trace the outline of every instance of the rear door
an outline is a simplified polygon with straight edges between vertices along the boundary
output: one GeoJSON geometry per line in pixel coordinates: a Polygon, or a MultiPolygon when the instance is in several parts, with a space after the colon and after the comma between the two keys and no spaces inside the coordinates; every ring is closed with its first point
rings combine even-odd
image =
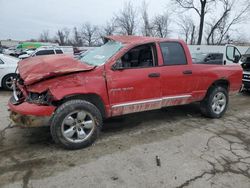
{"type": "Polygon", "coordinates": [[[162,55],[162,59],[161,76],[162,94],[163,102],[162,106],[170,106],[174,105],[185,104],[192,100],[192,92],[194,88],[196,81],[193,76],[193,72],[192,65],[189,65],[186,56],[184,49],[181,43],[177,42],[171,42],[163,42],[159,43],[162,55]]]}

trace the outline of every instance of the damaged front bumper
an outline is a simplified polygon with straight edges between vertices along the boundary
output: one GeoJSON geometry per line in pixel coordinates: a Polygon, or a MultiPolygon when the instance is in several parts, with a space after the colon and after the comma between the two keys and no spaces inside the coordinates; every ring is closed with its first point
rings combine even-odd
{"type": "Polygon", "coordinates": [[[18,114],[18,113],[11,111],[9,116],[12,121],[14,124],[16,126],[24,128],[38,127],[45,126],[49,126],[50,122],[50,117],[43,117],[27,115],[18,114]]]}
{"type": "Polygon", "coordinates": [[[49,126],[50,122],[50,119],[56,107],[52,106],[44,106],[40,105],[32,104],[25,102],[16,105],[11,102],[12,100],[13,102],[13,97],[9,102],[8,104],[10,112],[10,118],[16,126],[25,127],[34,127],[49,126]]]}

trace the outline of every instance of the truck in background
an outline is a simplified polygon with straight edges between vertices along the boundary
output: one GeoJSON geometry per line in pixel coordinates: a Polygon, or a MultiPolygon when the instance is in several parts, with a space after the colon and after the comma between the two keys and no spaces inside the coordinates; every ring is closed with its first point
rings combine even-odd
{"type": "Polygon", "coordinates": [[[43,46],[59,46],[59,45],[58,43],[54,43],[38,42],[23,42],[18,45],[16,47],[17,51],[18,49],[22,50],[31,49],[36,49],[43,46]]]}
{"type": "MultiPolygon", "coordinates": [[[[218,56],[221,58],[222,62],[223,65],[227,65],[230,64],[235,63],[235,59],[238,62],[242,55],[240,54],[244,54],[247,51],[248,47],[238,46],[239,47],[229,44],[227,45],[222,46],[212,45],[190,45],[188,46],[192,57],[196,58],[198,56],[205,54],[208,56],[213,56],[213,54],[219,54],[223,56],[218,56]],[[234,56],[234,58],[229,55],[226,54],[233,54],[234,56]]],[[[218,60],[219,59],[214,59],[208,58],[208,60],[218,60]]],[[[216,61],[211,61],[211,64],[215,64],[213,63],[216,61]]],[[[205,63],[208,64],[210,63],[205,63]]]]}
{"type": "Polygon", "coordinates": [[[249,91],[250,89],[250,48],[248,48],[248,49],[242,57],[240,63],[242,65],[243,71],[243,88],[249,91]]]}

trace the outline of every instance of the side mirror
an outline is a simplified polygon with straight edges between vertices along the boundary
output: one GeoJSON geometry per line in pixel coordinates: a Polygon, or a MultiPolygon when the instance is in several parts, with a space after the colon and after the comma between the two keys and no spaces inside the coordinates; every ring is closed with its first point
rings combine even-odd
{"type": "Polygon", "coordinates": [[[241,57],[239,55],[235,55],[234,59],[234,63],[239,63],[239,61],[241,57]]]}
{"type": "Polygon", "coordinates": [[[114,65],[113,63],[112,70],[123,70],[124,69],[123,64],[121,60],[118,60],[114,65]]]}

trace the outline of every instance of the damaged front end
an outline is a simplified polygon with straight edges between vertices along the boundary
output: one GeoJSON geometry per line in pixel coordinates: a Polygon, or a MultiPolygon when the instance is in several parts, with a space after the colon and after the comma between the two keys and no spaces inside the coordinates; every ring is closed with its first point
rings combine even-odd
{"type": "Polygon", "coordinates": [[[18,113],[12,111],[9,116],[13,123],[17,126],[24,128],[38,127],[45,126],[49,126],[50,118],[51,117],[43,117],[27,115],[18,114],[18,113]]]}
{"type": "Polygon", "coordinates": [[[27,128],[28,127],[35,127],[48,126],[49,124],[50,118],[53,113],[56,107],[52,105],[52,100],[53,98],[49,91],[44,92],[40,94],[36,93],[28,92],[23,84],[22,80],[18,75],[17,79],[13,80],[13,94],[9,101],[10,117],[10,118],[15,125],[18,126],[27,128]]]}
{"type": "Polygon", "coordinates": [[[68,56],[62,55],[56,55],[54,56],[45,56],[28,58],[19,62],[18,67],[18,74],[17,78],[13,82],[13,95],[9,101],[8,105],[11,113],[10,118],[17,126],[28,127],[36,127],[40,126],[49,125],[49,121],[54,112],[58,105],[57,103],[60,99],[59,95],[62,94],[61,98],[65,95],[60,91],[62,91],[69,87],[72,87],[72,83],[74,83],[73,89],[79,87],[79,91],[82,91],[82,83],[83,85],[82,77],[76,76],[75,75],[81,72],[86,72],[95,69],[95,66],[91,66],[80,62],[68,56]]]}

